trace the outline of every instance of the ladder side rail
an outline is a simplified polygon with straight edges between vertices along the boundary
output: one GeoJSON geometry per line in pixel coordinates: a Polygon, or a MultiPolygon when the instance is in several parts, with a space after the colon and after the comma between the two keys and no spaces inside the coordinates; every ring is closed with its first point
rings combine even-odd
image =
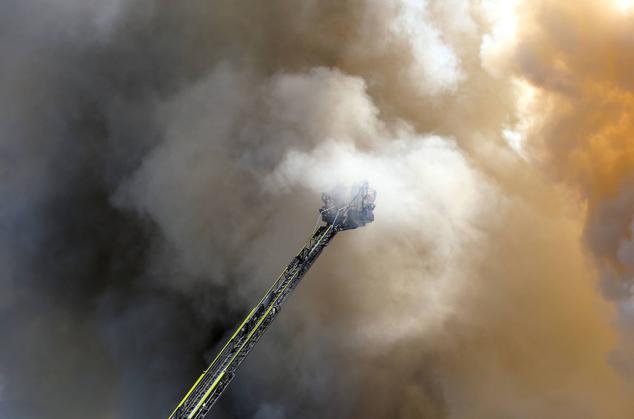
{"type": "MultiPolygon", "coordinates": [[[[194,415],[187,417],[192,419],[203,418],[205,414],[202,412],[207,412],[232,378],[238,368],[251,350],[259,340],[274,318],[279,313],[281,305],[288,296],[290,292],[299,282],[310,266],[321,252],[327,243],[334,237],[336,230],[331,226],[325,226],[317,231],[313,237],[318,239],[311,241],[308,253],[309,257],[298,262],[296,256],[289,266],[294,266],[297,268],[283,282],[284,286],[281,293],[273,302],[274,304],[265,312],[265,316],[258,323],[256,327],[249,335],[247,340],[239,350],[237,354],[230,360],[227,366],[223,371],[229,373],[226,377],[213,383],[212,387],[208,389],[202,400],[200,400],[194,410],[194,415]],[[221,383],[225,384],[220,387],[221,383]]],[[[301,254],[306,248],[299,252],[301,254]]]]}
{"type": "Polygon", "coordinates": [[[288,265],[259,303],[251,312],[239,327],[216,358],[193,387],[170,417],[171,419],[190,418],[202,418],[222,392],[231,379],[242,362],[280,311],[281,306],[296,286],[323,249],[336,233],[334,226],[321,226],[310,238],[308,243],[288,265]],[[249,323],[254,323],[256,327],[240,333],[249,323]],[[269,303],[263,306],[264,301],[269,303]],[[221,379],[217,378],[224,373],[221,379]]]}

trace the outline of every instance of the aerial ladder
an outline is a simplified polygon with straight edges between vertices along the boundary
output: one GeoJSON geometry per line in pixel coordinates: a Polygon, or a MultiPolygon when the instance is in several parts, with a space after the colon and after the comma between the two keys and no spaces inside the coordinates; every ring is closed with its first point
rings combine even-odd
{"type": "Polygon", "coordinates": [[[358,228],[374,220],[374,202],[376,195],[375,191],[369,188],[367,182],[347,190],[339,189],[330,194],[322,194],[323,205],[319,210],[320,216],[312,233],[302,248],[283,271],[263,297],[241,323],[209,366],[200,376],[173,412],[168,419],[203,419],[233,378],[238,368],[272,322],[279,313],[283,304],[327,245],[338,232],[358,228]]]}

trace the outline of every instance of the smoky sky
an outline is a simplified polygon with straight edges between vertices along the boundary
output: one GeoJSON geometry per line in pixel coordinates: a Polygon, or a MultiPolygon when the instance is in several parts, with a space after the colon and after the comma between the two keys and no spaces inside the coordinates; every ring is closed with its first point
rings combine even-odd
{"type": "Polygon", "coordinates": [[[315,1],[7,0],[0,7],[0,418],[157,418],[169,414],[227,336],[303,242],[315,221],[321,191],[366,178],[378,192],[376,222],[358,231],[343,233],[328,247],[209,416],[221,418],[497,418],[520,417],[577,418],[626,418],[632,416],[631,299],[631,174],[628,156],[629,130],[608,111],[629,116],[629,61],[617,59],[629,45],[622,20],[589,0],[575,11],[555,1],[315,1]],[[593,14],[600,16],[595,28],[601,44],[583,36],[583,26],[593,14]],[[579,44],[613,64],[602,66],[577,54],[579,44]]]}
{"type": "Polygon", "coordinates": [[[165,417],[197,370],[204,366],[204,353],[243,310],[223,303],[224,291],[208,285],[189,298],[152,285],[154,274],[147,271],[148,257],[159,234],[153,221],[114,207],[111,197],[118,184],[136,168],[150,148],[162,138],[154,113],[157,101],[213,64],[213,48],[201,44],[201,27],[181,31],[196,14],[176,7],[181,16],[173,16],[169,5],[132,3],[36,2],[4,2],[1,15],[2,85],[2,283],[1,416],[7,418],[165,417]],[[206,300],[214,312],[202,315],[191,308],[195,299],[206,300]],[[182,50],[182,46],[200,44],[197,59],[182,50]],[[120,16],[109,20],[108,9],[120,16]],[[155,16],[145,9],[157,7],[155,16]]]}

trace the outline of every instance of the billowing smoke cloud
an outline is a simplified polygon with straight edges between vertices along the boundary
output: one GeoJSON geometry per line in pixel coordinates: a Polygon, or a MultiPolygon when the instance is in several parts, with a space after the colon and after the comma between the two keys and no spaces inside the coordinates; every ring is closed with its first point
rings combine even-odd
{"type": "Polygon", "coordinates": [[[634,343],[633,319],[631,307],[633,299],[632,279],[634,272],[631,241],[634,198],[632,191],[634,169],[632,132],[632,82],[630,77],[634,64],[628,52],[631,48],[632,3],[625,1],[604,2],[584,1],[573,6],[562,2],[545,1],[529,15],[512,60],[515,71],[539,89],[534,105],[548,110],[528,133],[529,142],[543,167],[555,178],[564,182],[587,203],[585,238],[595,258],[601,277],[604,294],[618,303],[621,349],[615,357],[631,379],[631,372],[634,365],[629,354],[634,343]]]}
{"type": "Polygon", "coordinates": [[[235,324],[301,244],[313,223],[322,190],[368,179],[378,191],[376,222],[358,231],[342,233],[325,252],[212,413],[218,417],[289,418],[384,418],[633,417],[632,307],[629,277],[633,261],[629,134],[630,104],[628,16],[599,2],[419,1],[236,1],[176,2],[157,0],[48,2],[28,0],[1,5],[0,130],[1,134],[0,279],[0,418],[133,418],[166,416],[235,324]]]}

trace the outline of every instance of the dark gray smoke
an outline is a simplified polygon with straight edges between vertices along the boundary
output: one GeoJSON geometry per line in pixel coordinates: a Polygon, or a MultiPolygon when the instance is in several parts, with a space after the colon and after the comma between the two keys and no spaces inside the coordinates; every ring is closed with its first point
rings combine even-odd
{"type": "Polygon", "coordinates": [[[208,69],[215,61],[201,21],[200,10],[147,2],[9,1],[2,4],[0,14],[0,51],[3,63],[0,69],[0,155],[1,163],[0,246],[1,250],[0,329],[0,417],[8,419],[35,418],[133,418],[166,416],[190,380],[204,366],[204,354],[241,312],[241,306],[224,307],[225,290],[212,286],[200,287],[195,297],[178,294],[156,284],[164,273],[148,271],[148,260],[162,240],[153,220],[116,207],[111,200],[116,189],[141,163],[145,155],[164,136],[155,112],[160,100],[208,69]],[[194,310],[195,298],[214,308],[208,314],[194,310]]]}

